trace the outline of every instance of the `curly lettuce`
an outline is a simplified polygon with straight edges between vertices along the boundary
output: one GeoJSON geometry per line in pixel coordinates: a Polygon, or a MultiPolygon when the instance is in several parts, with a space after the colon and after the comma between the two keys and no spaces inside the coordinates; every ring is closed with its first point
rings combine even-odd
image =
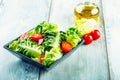
{"type": "Polygon", "coordinates": [[[89,33],[93,31],[94,27],[95,25],[96,27],[96,21],[92,19],[86,20],[88,19],[80,19],[82,20],[77,20],[74,27],[78,29],[78,34],[80,38],[81,36],[81,39],[84,35],[89,33]]]}
{"type": "Polygon", "coordinates": [[[56,60],[60,59],[63,55],[62,51],[61,51],[60,47],[56,48],[52,48],[46,55],[45,53],[45,58],[43,60],[43,64],[47,66],[49,66],[55,62],[56,60]]]}
{"type": "Polygon", "coordinates": [[[50,23],[46,21],[44,21],[42,22],[38,25],[37,26],[36,28],[35,26],[35,31],[38,33],[44,34],[46,32],[51,32],[49,31],[54,32],[58,30],[58,25],[56,24],[50,23]]]}
{"type": "Polygon", "coordinates": [[[47,32],[56,32],[58,30],[58,26],[59,25],[55,24],[45,21],[43,21],[39,24],[33,29],[27,32],[30,36],[31,35],[37,33],[43,34],[47,32]]]}
{"type": "MultiPolygon", "coordinates": [[[[49,51],[46,53],[45,54],[45,58],[43,60],[43,64],[47,66],[51,65],[53,63],[57,60],[61,58],[63,55],[62,51],[60,47],[61,42],[63,38],[61,38],[61,32],[51,32],[44,34],[46,35],[45,38],[45,42],[41,45],[45,47],[45,49],[49,51]],[[48,49],[49,49],[50,50],[48,50],[48,49]]],[[[62,33],[62,35],[63,35],[63,34],[62,33]]]]}
{"type": "Polygon", "coordinates": [[[18,40],[13,41],[11,44],[10,43],[8,47],[13,50],[16,51],[18,51],[18,45],[20,41],[18,40]]]}
{"type": "Polygon", "coordinates": [[[66,37],[66,41],[72,44],[73,47],[76,47],[81,40],[81,38],[79,37],[77,28],[72,27],[68,29],[66,33],[67,34],[66,37]]]}
{"type": "Polygon", "coordinates": [[[26,38],[28,39],[14,41],[14,42],[9,45],[9,48],[15,51],[25,55],[26,56],[30,58],[38,58],[39,59],[41,54],[44,52],[44,48],[41,46],[37,46],[39,45],[35,42],[33,42],[30,38],[26,38]],[[19,42],[19,43],[18,44],[18,42],[19,42]]]}

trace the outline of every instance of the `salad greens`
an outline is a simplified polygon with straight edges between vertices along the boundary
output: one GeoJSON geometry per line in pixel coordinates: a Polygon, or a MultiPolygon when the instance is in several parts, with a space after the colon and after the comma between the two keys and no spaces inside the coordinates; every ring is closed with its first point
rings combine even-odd
{"type": "Polygon", "coordinates": [[[67,34],[66,37],[67,42],[71,43],[73,47],[76,47],[81,40],[78,34],[78,29],[74,27],[72,27],[68,29],[66,33],[67,34]]]}
{"type": "Polygon", "coordinates": [[[48,66],[54,62],[59,59],[63,56],[63,53],[60,46],[61,42],[66,39],[66,33],[65,33],[61,31],[57,31],[58,26],[55,24],[44,21],[42,22],[33,29],[27,32],[27,36],[29,33],[29,37],[25,38],[23,37],[25,36],[23,33],[22,38],[17,39],[19,40],[13,41],[10,45],[9,43],[9,48],[15,51],[25,55],[26,56],[36,61],[39,61],[40,60],[40,56],[42,55],[46,55],[45,56],[43,60],[43,63],[41,63],[47,66],[48,66]],[[31,37],[33,34],[37,34],[37,35],[32,37],[35,39],[38,39],[35,37],[39,34],[43,34],[42,35],[44,39],[44,40],[41,45],[38,45],[38,42],[32,40],[31,37]]]}
{"type": "Polygon", "coordinates": [[[78,34],[80,38],[81,36],[81,38],[86,34],[91,33],[89,32],[93,31],[95,24],[96,26],[95,22],[96,24],[95,20],[91,19],[90,20],[84,19],[80,19],[82,20],[77,20],[74,27],[78,30],[78,34]],[[91,24],[92,23],[94,24],[91,24]]]}
{"type": "Polygon", "coordinates": [[[18,50],[19,39],[17,40],[12,42],[9,46],[9,48],[15,51],[19,51],[18,50]]]}
{"type": "Polygon", "coordinates": [[[62,42],[60,32],[48,32],[46,33],[45,34],[44,40],[45,38],[45,40],[42,45],[43,46],[45,47],[45,51],[49,51],[45,54],[45,58],[43,60],[43,64],[47,66],[48,66],[54,62],[58,59],[62,57],[63,53],[62,55],[62,50],[60,48],[61,40],[62,42]]]}
{"type": "Polygon", "coordinates": [[[44,21],[39,24],[33,29],[27,32],[29,35],[36,33],[40,33],[43,34],[47,32],[56,32],[58,28],[58,25],[56,24],[50,23],[46,21],[44,21]]]}
{"type": "Polygon", "coordinates": [[[34,42],[29,38],[28,38],[24,40],[20,40],[19,44],[18,45],[18,52],[19,52],[31,58],[40,58],[41,53],[42,55],[43,50],[42,46],[37,46],[39,45],[35,42],[34,42]]]}
{"type": "Polygon", "coordinates": [[[58,28],[57,24],[50,23],[45,21],[41,22],[35,29],[35,30],[38,34],[39,33],[43,34],[47,32],[56,32],[58,28]]]}
{"type": "Polygon", "coordinates": [[[10,48],[15,51],[19,52],[31,58],[39,58],[42,53],[42,47],[37,45],[37,43],[32,41],[30,38],[28,38],[23,40],[17,39],[19,40],[15,41],[9,45],[9,49],[10,48]]]}
{"type": "Polygon", "coordinates": [[[79,22],[78,20],[74,26],[69,28],[66,32],[58,31],[58,25],[56,24],[50,23],[46,21],[44,21],[39,24],[33,29],[27,32],[26,32],[25,36],[23,33],[22,38],[21,37],[17,40],[13,41],[10,45],[9,43],[9,48],[13,50],[14,51],[18,52],[36,61],[37,61],[46,66],[50,66],[52,64],[57,60],[61,58],[62,56],[68,52],[73,48],[76,47],[81,40],[81,37],[85,34],[91,31],[92,29],[92,25],[91,27],[89,26],[87,25],[86,27],[86,21],[88,20],[80,20],[79,22]],[[43,56],[44,54],[44,57],[41,58],[41,56],[43,56]],[[89,29],[87,28],[89,27],[89,29]]]}

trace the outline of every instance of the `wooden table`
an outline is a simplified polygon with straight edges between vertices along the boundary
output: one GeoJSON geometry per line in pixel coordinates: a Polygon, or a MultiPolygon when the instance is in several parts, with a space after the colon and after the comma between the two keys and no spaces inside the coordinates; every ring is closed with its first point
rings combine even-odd
{"type": "MultiPolygon", "coordinates": [[[[102,36],[98,41],[94,41],[92,44],[88,45],[83,45],[78,48],[73,54],[61,63],[49,71],[47,72],[40,69],[34,66],[24,62],[11,54],[6,50],[3,47],[3,45],[10,41],[14,39],[23,33],[31,29],[36,26],[39,22],[44,21],[44,20],[59,24],[61,30],[65,30],[72,25],[74,21],[74,17],[73,10],[76,4],[77,4],[84,1],[74,0],[3,0],[3,1],[0,7],[0,29],[1,34],[0,37],[0,80],[109,80],[111,79],[120,80],[119,75],[120,77],[119,67],[120,65],[116,67],[115,65],[118,63],[114,63],[117,54],[113,54],[111,48],[113,49],[111,42],[116,41],[114,40],[110,40],[111,36],[109,36],[111,27],[111,25],[114,26],[116,21],[115,18],[110,18],[112,14],[109,15],[109,13],[107,13],[112,11],[110,10],[115,8],[111,6],[113,1],[111,0],[107,1],[95,0],[89,0],[98,4],[101,10],[101,14],[102,16],[102,7],[103,6],[103,10],[105,22],[103,21],[98,28],[101,30],[102,36]],[[101,5],[102,2],[104,4],[102,5],[101,5]],[[111,5],[107,4],[110,3],[111,5]],[[107,9],[112,8],[109,10],[107,9]],[[107,34],[107,37],[106,36],[105,34],[107,34]],[[114,21],[111,20],[113,19],[114,21]]],[[[114,50],[118,50],[118,48],[114,48],[114,50]]],[[[117,8],[117,3],[115,4],[116,8],[117,8]]],[[[101,20],[103,20],[103,17],[101,16],[101,20]]],[[[120,57],[117,56],[118,60],[120,57]]],[[[120,15],[118,19],[120,20],[120,15]]],[[[113,42],[112,45],[113,43],[115,47],[115,45],[113,42]]]]}

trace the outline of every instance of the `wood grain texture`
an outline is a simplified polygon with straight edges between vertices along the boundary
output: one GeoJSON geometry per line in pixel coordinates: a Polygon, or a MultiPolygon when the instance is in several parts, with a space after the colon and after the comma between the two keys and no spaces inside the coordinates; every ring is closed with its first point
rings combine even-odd
{"type": "Polygon", "coordinates": [[[2,10],[2,13],[0,13],[0,33],[3,35],[0,35],[0,37],[3,37],[0,40],[0,80],[38,80],[39,78],[39,69],[36,67],[32,65],[26,63],[20,60],[14,56],[9,52],[7,50],[3,49],[3,45],[14,39],[22,34],[27,31],[31,29],[37,25],[40,21],[47,20],[48,18],[49,8],[50,4],[50,0],[4,0],[4,4],[1,10],[2,10]]]}
{"type": "MultiPolygon", "coordinates": [[[[102,24],[102,23],[96,28],[99,28],[101,32],[101,39],[98,40],[93,42],[92,44],[88,45],[83,45],[78,48],[72,55],[61,63],[59,64],[53,69],[47,72],[41,72],[40,80],[74,80],[109,80],[109,76],[108,65],[106,49],[106,45],[104,33],[104,28],[102,24]]],[[[73,10],[76,4],[77,4],[83,1],[73,0],[55,0],[52,2],[52,6],[50,18],[50,22],[52,22],[56,23],[60,25],[60,30],[65,30],[71,26],[74,22],[74,17],[73,10]]],[[[101,4],[99,2],[99,0],[95,0],[96,3],[97,1],[97,4],[101,4]]],[[[102,5],[98,5],[100,6],[102,5]]]]}
{"type": "MultiPolygon", "coordinates": [[[[109,80],[108,69],[107,65],[108,66],[106,58],[106,52],[105,54],[106,49],[105,44],[104,27],[97,27],[101,30],[102,34],[102,38],[99,40],[92,43],[91,45],[87,46],[84,45],[79,47],[72,55],[61,63],[59,64],[53,69],[48,72],[46,72],[40,71],[41,75],[39,77],[39,69],[20,60],[5,50],[4,50],[2,46],[6,43],[10,41],[19,36],[19,35],[32,28],[36,25],[41,21],[46,20],[48,20],[48,16],[50,17],[50,22],[52,22],[56,23],[60,25],[60,30],[65,30],[72,25],[74,21],[73,12],[72,13],[74,7],[77,3],[87,1],[85,0],[84,1],[74,0],[51,0],[53,1],[50,16],[48,15],[49,11],[50,5],[50,0],[3,0],[3,3],[1,7],[0,5],[0,31],[2,35],[0,35],[1,39],[0,40],[0,80],[38,80],[40,77],[40,80],[109,80]]],[[[105,19],[105,24],[106,30],[110,29],[110,31],[106,32],[108,38],[112,36],[112,39],[108,39],[109,56],[112,80],[120,80],[120,72],[119,57],[120,59],[119,50],[119,40],[116,35],[119,34],[119,26],[120,16],[118,15],[119,11],[119,0],[114,1],[110,0],[106,0],[104,1],[102,0],[105,19]],[[113,34],[110,36],[109,32],[113,34]],[[113,46],[118,46],[117,48],[113,46]],[[110,6],[113,5],[115,6],[110,6]]],[[[92,2],[95,1],[98,5],[100,1],[101,0],[87,0],[92,2]]]]}
{"type": "Polygon", "coordinates": [[[103,1],[103,7],[105,20],[105,24],[107,32],[106,31],[107,37],[107,43],[108,41],[107,45],[108,43],[109,55],[110,66],[111,76],[111,80],[120,80],[120,61],[119,63],[120,59],[120,36],[119,38],[120,30],[120,15],[117,14],[120,13],[119,7],[120,9],[120,4],[119,0],[114,0],[116,1],[112,0],[109,1],[105,0],[107,1],[103,1]]]}

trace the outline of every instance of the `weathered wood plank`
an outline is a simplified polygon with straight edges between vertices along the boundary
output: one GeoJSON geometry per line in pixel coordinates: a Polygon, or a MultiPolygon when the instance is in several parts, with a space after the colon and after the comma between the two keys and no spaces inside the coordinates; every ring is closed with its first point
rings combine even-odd
{"type": "Polygon", "coordinates": [[[119,7],[120,9],[120,5],[119,0],[114,0],[116,1],[111,0],[109,1],[103,1],[103,7],[105,20],[105,24],[107,32],[106,31],[107,35],[107,38],[109,54],[108,53],[109,57],[110,65],[111,76],[111,80],[120,80],[120,61],[119,63],[120,59],[120,49],[119,51],[120,47],[120,36],[119,38],[120,30],[120,25],[119,27],[120,23],[120,15],[118,15],[120,12],[119,7]]]}
{"type": "Polygon", "coordinates": [[[47,20],[48,18],[49,8],[50,4],[50,0],[4,0],[4,4],[2,8],[2,13],[0,13],[0,33],[3,35],[0,35],[0,37],[3,37],[0,40],[0,80],[38,80],[39,76],[39,69],[36,67],[32,65],[26,63],[20,60],[14,56],[9,53],[9,52],[4,49],[3,50],[3,45],[14,39],[23,33],[31,29],[37,25],[40,21],[47,20]]]}
{"type": "MultiPolygon", "coordinates": [[[[102,22],[98,28],[100,29],[101,33],[101,39],[98,40],[93,42],[92,44],[88,45],[83,45],[78,48],[72,55],[61,63],[59,64],[53,69],[47,72],[41,72],[40,80],[73,80],[109,80],[108,62],[107,59],[106,46],[105,37],[104,32],[105,34],[104,29],[102,22]]],[[[52,22],[56,23],[60,25],[60,30],[65,30],[72,25],[74,21],[73,12],[74,6],[80,2],[82,2],[83,1],[73,0],[54,0],[52,4],[52,6],[50,18],[50,22],[52,22]]],[[[96,0],[95,2],[100,2],[96,0]]],[[[99,4],[101,3],[96,3],[99,4]]]]}

